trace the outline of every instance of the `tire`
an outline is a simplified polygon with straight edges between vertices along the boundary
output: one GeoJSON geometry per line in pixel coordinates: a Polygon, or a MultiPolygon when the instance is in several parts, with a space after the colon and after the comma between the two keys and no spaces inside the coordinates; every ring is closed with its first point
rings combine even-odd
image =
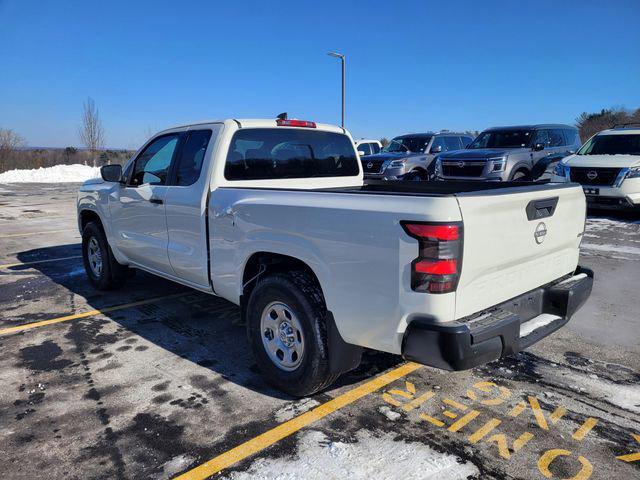
{"type": "Polygon", "coordinates": [[[521,181],[528,181],[529,177],[528,173],[524,170],[517,170],[512,176],[510,181],[518,182],[521,181]]]}
{"type": "Polygon", "coordinates": [[[90,281],[95,288],[99,290],[109,290],[121,287],[131,275],[132,270],[126,266],[117,262],[108,244],[105,233],[100,225],[96,222],[89,222],[85,227],[82,234],[82,251],[83,261],[86,273],[90,281]]]}
{"type": "Polygon", "coordinates": [[[428,177],[426,173],[419,170],[414,170],[406,174],[403,178],[403,180],[410,181],[427,181],[428,177]]]}
{"type": "Polygon", "coordinates": [[[247,304],[247,330],[248,340],[259,369],[270,384],[294,397],[304,397],[324,389],[334,382],[339,375],[330,373],[327,334],[325,322],[326,308],[321,290],[309,273],[299,271],[286,274],[280,273],[271,274],[260,280],[252,292],[247,304]],[[285,345],[284,340],[289,340],[290,346],[285,345]],[[285,337],[279,336],[283,328],[285,337]],[[286,330],[286,326],[292,327],[291,331],[286,330]]]}

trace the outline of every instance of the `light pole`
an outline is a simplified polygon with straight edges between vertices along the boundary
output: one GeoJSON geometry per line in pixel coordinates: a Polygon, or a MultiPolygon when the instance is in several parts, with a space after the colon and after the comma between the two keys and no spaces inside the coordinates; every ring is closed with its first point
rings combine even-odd
{"type": "Polygon", "coordinates": [[[345,55],[335,52],[329,52],[328,55],[337,58],[341,59],[342,73],[342,127],[344,130],[345,122],[345,65],[346,59],[345,55]]]}

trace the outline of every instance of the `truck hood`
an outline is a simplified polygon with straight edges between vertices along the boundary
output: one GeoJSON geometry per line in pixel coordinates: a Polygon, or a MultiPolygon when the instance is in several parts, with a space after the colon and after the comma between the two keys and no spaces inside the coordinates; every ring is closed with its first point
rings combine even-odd
{"type": "Polygon", "coordinates": [[[418,155],[418,153],[411,152],[395,153],[388,153],[386,152],[384,153],[375,154],[361,157],[361,161],[365,162],[373,160],[380,160],[384,161],[389,160],[393,160],[405,158],[412,156],[418,155]]]}
{"type": "Polygon", "coordinates": [[[640,166],[640,156],[636,155],[573,155],[566,157],[562,162],[571,167],[614,168],[627,168],[640,166]]]}
{"type": "Polygon", "coordinates": [[[505,156],[511,153],[523,151],[528,149],[465,149],[444,153],[439,155],[439,158],[443,160],[459,160],[472,159],[476,160],[481,159],[487,159],[496,157],[505,156]]]}

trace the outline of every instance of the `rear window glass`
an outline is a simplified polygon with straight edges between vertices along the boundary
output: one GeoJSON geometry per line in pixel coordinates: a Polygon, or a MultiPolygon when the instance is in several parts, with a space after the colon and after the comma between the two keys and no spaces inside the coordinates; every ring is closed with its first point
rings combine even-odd
{"type": "Polygon", "coordinates": [[[347,176],[354,176],[359,174],[359,162],[351,141],[346,135],[309,129],[284,128],[242,129],[235,133],[230,146],[225,167],[225,178],[229,180],[247,180],[347,176]]]}

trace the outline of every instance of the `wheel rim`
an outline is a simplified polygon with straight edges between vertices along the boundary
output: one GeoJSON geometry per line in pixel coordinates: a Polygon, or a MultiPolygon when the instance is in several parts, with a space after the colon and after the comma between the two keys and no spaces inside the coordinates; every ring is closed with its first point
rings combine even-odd
{"type": "Polygon", "coordinates": [[[103,265],[102,254],[100,246],[96,238],[92,236],[89,240],[87,248],[87,254],[89,266],[92,272],[96,277],[100,277],[102,273],[103,265]]]}
{"type": "Polygon", "coordinates": [[[287,305],[281,302],[272,302],[262,311],[260,330],[264,348],[272,362],[280,369],[286,371],[293,371],[301,364],[304,354],[304,337],[301,324],[293,310],[287,305]]]}

